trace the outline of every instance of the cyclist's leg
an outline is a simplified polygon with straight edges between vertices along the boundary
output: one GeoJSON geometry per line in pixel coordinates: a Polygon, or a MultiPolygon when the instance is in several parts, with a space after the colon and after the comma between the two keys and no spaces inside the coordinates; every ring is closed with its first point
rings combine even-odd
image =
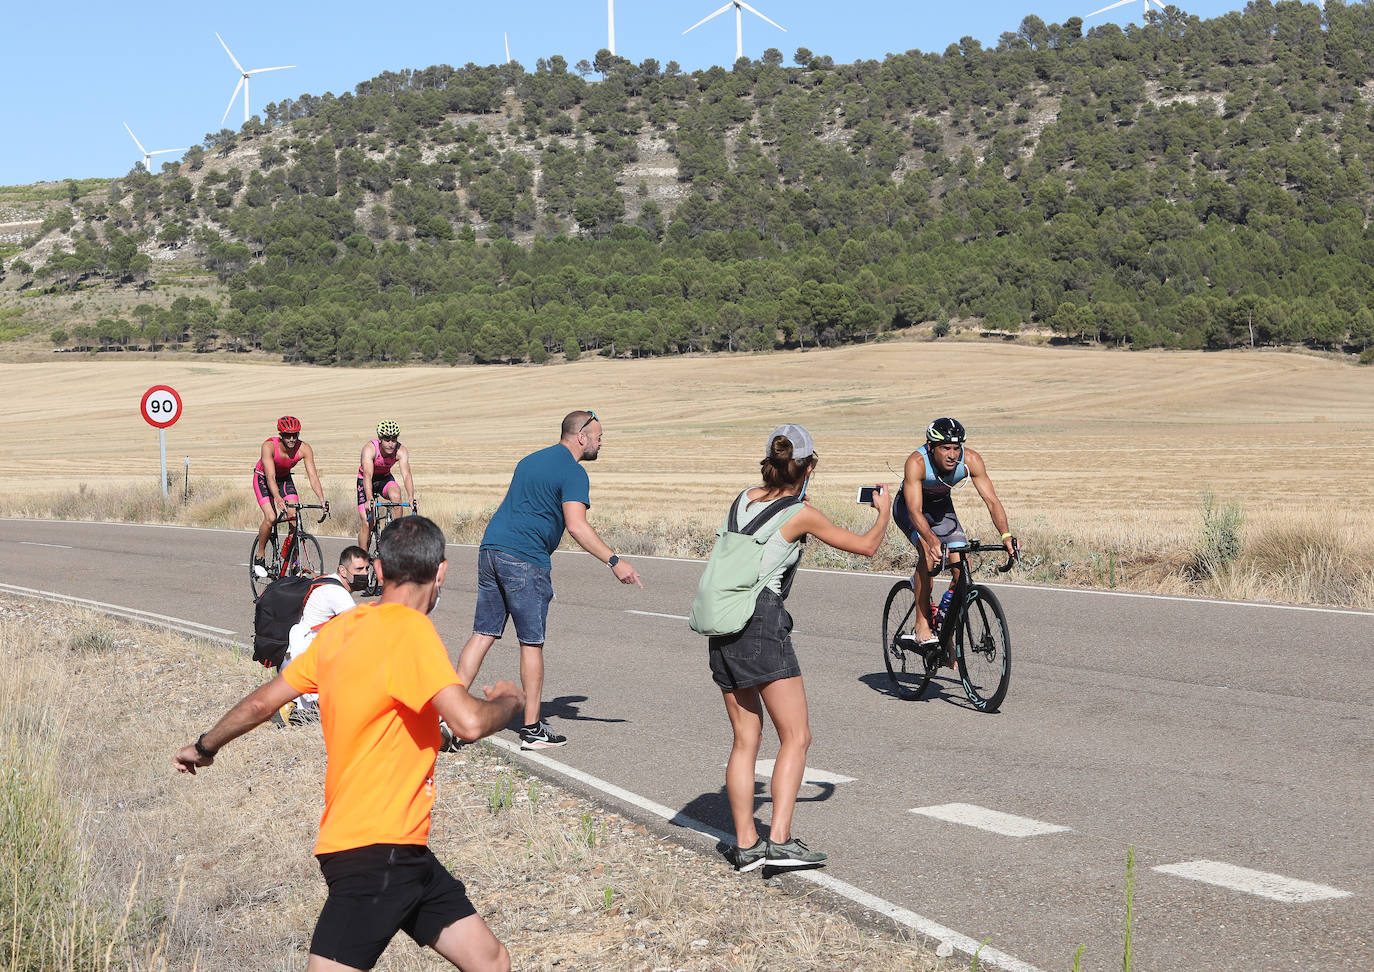
{"type": "Polygon", "coordinates": [[[757,757],[762,735],[762,707],[758,686],[735,689],[721,689],[733,732],[733,743],[726,770],[726,786],[738,847],[749,848],[756,844],[759,838],[754,818],[755,778],[757,757]]]}
{"type": "Polygon", "coordinates": [[[812,739],[809,724],[808,708],[802,676],[785,677],[760,686],[760,694],[779,737],[779,750],[775,761],[770,790],[773,804],[770,825],[770,840],[775,843],[786,843],[791,837],[791,822],[797,798],[804,774],[806,757],[812,739]]]}
{"type": "MultiPolygon", "coordinates": [[[[401,489],[399,484],[392,475],[385,480],[381,493],[385,498],[392,502],[401,502],[401,489]]],[[[404,509],[396,508],[391,511],[391,519],[395,519],[404,516],[406,512],[404,509]]]]}
{"type": "Polygon", "coordinates": [[[357,510],[360,524],[357,535],[358,541],[358,546],[364,550],[368,550],[368,543],[371,531],[368,519],[368,511],[366,494],[362,477],[360,475],[356,481],[356,496],[357,510]]]}
{"type": "Polygon", "coordinates": [[[253,488],[255,499],[259,505],[262,516],[258,529],[257,543],[255,549],[257,558],[263,558],[267,540],[276,517],[276,511],[270,494],[268,490],[264,473],[254,469],[253,476],[253,488]]]}
{"type": "Polygon", "coordinates": [[[914,628],[912,634],[919,642],[927,642],[935,638],[931,629],[928,607],[931,597],[931,580],[925,546],[919,533],[911,523],[904,501],[899,504],[894,499],[893,510],[893,520],[915,550],[916,554],[916,563],[912,577],[912,585],[919,610],[912,619],[914,628]]]}
{"type": "MultiPolygon", "coordinates": [[[[949,504],[935,509],[927,518],[932,531],[943,545],[966,543],[966,536],[954,510],[953,505],[949,504]]],[[[954,669],[957,665],[954,653],[953,641],[951,640],[943,662],[946,667],[954,669]]],[[[951,553],[948,557],[951,568],[948,582],[953,585],[955,581],[954,565],[961,562],[962,558],[958,553],[951,553]]]]}

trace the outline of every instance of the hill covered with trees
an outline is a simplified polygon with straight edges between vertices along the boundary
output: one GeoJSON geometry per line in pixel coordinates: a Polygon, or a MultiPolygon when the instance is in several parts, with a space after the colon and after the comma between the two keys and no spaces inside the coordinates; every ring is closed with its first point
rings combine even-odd
{"type": "Polygon", "coordinates": [[[976,318],[987,331],[1049,330],[1063,338],[1144,347],[1216,348],[1284,343],[1360,352],[1374,344],[1374,81],[1374,6],[1252,0],[1243,11],[1204,21],[1172,7],[1126,29],[1026,19],[990,49],[969,38],[944,50],[841,65],[804,49],[692,73],[649,59],[637,65],[604,52],[570,67],[561,56],[521,65],[442,67],[383,74],[342,95],[305,96],[269,105],[239,131],[221,130],[155,175],[136,170],[95,195],[74,189],[3,262],[12,286],[63,290],[109,281],[142,284],[169,251],[192,256],[213,274],[219,296],[159,306],[154,288],[131,320],[92,322],[60,335],[67,344],[231,344],[322,364],[401,359],[541,362],[556,354],[643,355],[841,344],[928,322],[939,336],[953,318],[976,318]]]}

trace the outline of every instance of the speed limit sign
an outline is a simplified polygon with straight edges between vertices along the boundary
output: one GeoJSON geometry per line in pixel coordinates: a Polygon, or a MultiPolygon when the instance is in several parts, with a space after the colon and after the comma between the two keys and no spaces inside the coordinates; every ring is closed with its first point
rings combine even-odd
{"type": "Polygon", "coordinates": [[[140,411],[145,421],[156,428],[165,429],[173,425],[179,419],[182,409],[182,400],[174,389],[166,385],[156,385],[145,391],[140,404],[140,411]]]}

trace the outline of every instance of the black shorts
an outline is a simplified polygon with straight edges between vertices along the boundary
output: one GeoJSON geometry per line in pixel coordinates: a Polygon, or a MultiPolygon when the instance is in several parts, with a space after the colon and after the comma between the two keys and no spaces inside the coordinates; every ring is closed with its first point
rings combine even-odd
{"type": "MultiPolygon", "coordinates": [[[[924,501],[922,510],[924,518],[932,532],[941,543],[946,545],[965,542],[967,538],[959,521],[952,502],[947,498],[940,500],[924,501]]],[[[913,546],[922,549],[922,540],[912,521],[900,488],[894,498],[892,507],[893,521],[913,546]]]]}
{"type": "Polygon", "coordinates": [[[709,638],[710,665],[713,679],[722,689],[729,690],[753,687],[784,678],[800,676],[801,672],[790,638],[793,621],[781,597],[773,591],[766,589],[759,594],[754,613],[746,625],[739,633],[709,638]]]}
{"type": "Polygon", "coordinates": [[[359,969],[372,969],[397,931],[404,931],[421,946],[432,946],[447,926],[476,913],[462,882],[451,876],[426,845],[376,844],[317,856],[329,893],[312,936],[310,953],[359,969]]]}
{"type": "MultiPolygon", "coordinates": [[[[396,482],[394,476],[389,473],[382,476],[375,476],[370,480],[374,499],[385,499],[385,487],[396,482]]],[[[359,476],[356,480],[356,500],[360,511],[366,516],[371,514],[367,509],[367,500],[363,477],[359,476]]]]}

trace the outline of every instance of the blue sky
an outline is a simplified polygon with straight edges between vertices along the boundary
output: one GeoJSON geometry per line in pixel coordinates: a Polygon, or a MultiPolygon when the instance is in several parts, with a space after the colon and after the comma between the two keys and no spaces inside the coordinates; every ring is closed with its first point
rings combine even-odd
{"type": "MultiPolygon", "coordinates": [[[[434,65],[503,62],[503,32],[508,33],[511,57],[532,71],[537,58],[560,54],[572,64],[607,45],[607,0],[531,0],[483,3],[418,0],[397,4],[345,0],[312,4],[250,0],[219,4],[148,2],[124,4],[75,0],[63,5],[7,3],[0,67],[0,185],[125,174],[142,157],[122,125],[126,122],[148,150],[191,146],[218,129],[238,75],[214,35],[218,30],[245,69],[296,64],[296,69],[256,75],[251,82],[253,113],[268,103],[305,92],[340,94],[383,71],[434,65]]],[[[1001,0],[916,5],[906,0],[748,0],[787,32],[744,12],[744,53],[757,59],[766,47],[778,47],[789,64],[798,46],[847,62],[915,49],[939,52],[968,34],[989,45],[1032,12],[1049,24],[1088,14],[1107,0],[1047,0],[1049,7],[1001,0]]],[[[682,31],[720,6],[725,0],[615,0],[616,53],[637,62],[649,57],[690,70],[734,62],[734,12],[727,12],[683,37],[682,31]]],[[[1240,0],[1209,0],[1183,7],[1205,19],[1241,6],[1240,0]]],[[[1141,22],[1141,3],[1134,2],[1087,21],[1141,22]]],[[[243,118],[240,100],[225,124],[237,130],[243,118]]],[[[154,156],[153,171],[175,155],[154,156]]]]}

